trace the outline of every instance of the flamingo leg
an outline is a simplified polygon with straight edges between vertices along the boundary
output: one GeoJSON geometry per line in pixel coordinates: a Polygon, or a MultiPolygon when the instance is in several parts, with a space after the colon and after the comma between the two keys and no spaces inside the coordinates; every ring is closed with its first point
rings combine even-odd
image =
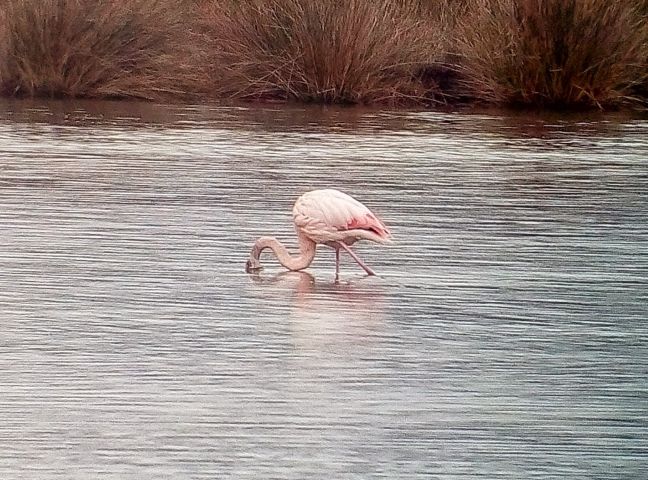
{"type": "Polygon", "coordinates": [[[336,272],[335,274],[336,280],[339,276],[340,258],[340,251],[339,247],[337,248],[335,248],[336,258],[336,272]]]}
{"type": "Polygon", "coordinates": [[[368,275],[376,275],[376,273],[369,267],[363,263],[357,255],[353,252],[349,246],[348,246],[343,242],[339,242],[339,245],[343,247],[361,267],[365,270],[368,275]]]}

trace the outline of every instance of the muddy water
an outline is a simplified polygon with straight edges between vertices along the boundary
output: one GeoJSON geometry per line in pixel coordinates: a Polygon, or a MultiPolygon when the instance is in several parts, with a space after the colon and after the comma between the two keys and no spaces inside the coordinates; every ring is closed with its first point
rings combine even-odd
{"type": "Polygon", "coordinates": [[[2,479],[248,478],[333,479],[521,478],[648,479],[648,119],[621,116],[561,117],[495,113],[472,114],[242,106],[163,106],[121,103],[3,102],[0,114],[0,473],[2,479]],[[334,281],[333,251],[320,250],[313,266],[304,273],[286,273],[268,256],[258,277],[244,273],[245,258],[256,235],[272,234],[294,246],[290,210],[295,197],[307,189],[332,186],[350,192],[390,224],[397,242],[387,247],[357,244],[357,253],[380,274],[369,278],[345,256],[339,283],[334,281]]]}

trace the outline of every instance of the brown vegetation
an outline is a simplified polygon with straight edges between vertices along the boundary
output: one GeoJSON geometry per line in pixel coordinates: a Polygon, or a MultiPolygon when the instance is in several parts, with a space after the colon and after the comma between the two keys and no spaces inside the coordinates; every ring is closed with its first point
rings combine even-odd
{"type": "Polygon", "coordinates": [[[35,96],[104,97],[135,97],[151,99],[184,93],[197,85],[197,77],[191,70],[189,50],[190,41],[184,21],[185,11],[173,6],[174,2],[154,0],[5,0],[2,6],[2,26],[0,31],[3,48],[0,52],[0,87],[5,94],[35,96]]]}
{"type": "Polygon", "coordinates": [[[257,98],[286,98],[327,103],[422,101],[436,98],[438,93],[424,83],[422,72],[440,58],[438,37],[420,16],[418,1],[368,0],[252,0],[237,4],[226,2],[212,2],[206,6],[203,18],[213,43],[213,64],[216,71],[214,89],[221,94],[257,98]]]}
{"type": "Polygon", "coordinates": [[[6,95],[96,97],[130,97],[152,99],[203,96],[333,103],[409,103],[430,104],[471,101],[505,105],[520,104],[545,107],[611,107],[648,100],[648,0],[369,0],[54,0],[1,0],[0,5],[0,92],[6,95]]]}
{"type": "Polygon", "coordinates": [[[473,0],[467,19],[459,32],[462,69],[465,73],[467,88],[479,99],[498,103],[566,107],[615,105],[630,100],[634,87],[645,81],[647,72],[648,36],[646,17],[636,10],[637,1],[579,0],[473,0]]]}

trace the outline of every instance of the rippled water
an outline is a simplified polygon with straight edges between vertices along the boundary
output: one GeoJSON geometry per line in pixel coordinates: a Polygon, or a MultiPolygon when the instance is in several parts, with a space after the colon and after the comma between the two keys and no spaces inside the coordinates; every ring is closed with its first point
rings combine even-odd
{"type": "Polygon", "coordinates": [[[232,106],[163,106],[125,103],[3,102],[0,119],[0,479],[390,478],[499,478],[648,479],[648,119],[619,116],[576,117],[377,111],[356,109],[232,106]],[[334,252],[321,248],[313,266],[303,273],[286,273],[268,256],[260,276],[246,275],[243,265],[255,237],[268,233],[294,243],[290,212],[294,198],[307,189],[332,186],[349,192],[382,216],[397,239],[392,246],[357,245],[357,252],[380,276],[368,277],[346,256],[339,283],[334,281],[334,252]]]}

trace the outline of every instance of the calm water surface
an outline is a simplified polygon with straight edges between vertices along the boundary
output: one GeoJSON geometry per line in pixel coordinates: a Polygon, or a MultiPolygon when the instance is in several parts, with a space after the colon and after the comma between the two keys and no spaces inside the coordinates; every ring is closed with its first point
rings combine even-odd
{"type": "Polygon", "coordinates": [[[431,479],[648,479],[648,119],[622,116],[567,117],[238,106],[163,106],[121,103],[1,102],[0,108],[0,477],[4,479],[431,479]],[[334,253],[321,248],[313,266],[304,273],[286,273],[268,256],[260,276],[246,275],[243,263],[256,236],[271,233],[294,246],[290,212],[294,199],[307,189],[331,186],[350,192],[381,215],[397,239],[392,246],[358,245],[357,251],[380,275],[369,278],[346,256],[339,283],[334,281],[334,253]]]}

